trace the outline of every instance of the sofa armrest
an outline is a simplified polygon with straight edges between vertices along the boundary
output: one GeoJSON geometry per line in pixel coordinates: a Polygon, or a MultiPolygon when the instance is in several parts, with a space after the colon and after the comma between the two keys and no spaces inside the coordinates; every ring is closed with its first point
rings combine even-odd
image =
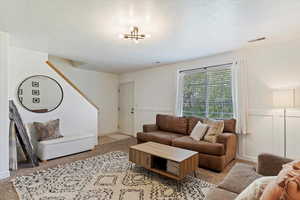
{"type": "Polygon", "coordinates": [[[255,167],[251,165],[243,163],[236,163],[230,170],[229,172],[223,180],[217,187],[237,194],[241,193],[248,185],[249,185],[255,180],[261,177],[263,177],[257,173],[256,174],[255,167]]]}
{"type": "Polygon", "coordinates": [[[292,161],[291,159],[285,158],[278,156],[266,153],[265,153],[258,155],[257,173],[258,173],[264,176],[274,176],[278,175],[282,168],[282,165],[292,161]]]}
{"type": "Polygon", "coordinates": [[[231,159],[235,158],[236,152],[237,142],[237,138],[236,134],[232,133],[221,133],[217,138],[217,143],[221,143],[224,144],[225,150],[225,154],[229,156],[231,159]]]}
{"type": "Polygon", "coordinates": [[[158,130],[158,126],[157,128],[156,124],[146,124],[148,125],[143,125],[143,132],[153,132],[158,130]]]}

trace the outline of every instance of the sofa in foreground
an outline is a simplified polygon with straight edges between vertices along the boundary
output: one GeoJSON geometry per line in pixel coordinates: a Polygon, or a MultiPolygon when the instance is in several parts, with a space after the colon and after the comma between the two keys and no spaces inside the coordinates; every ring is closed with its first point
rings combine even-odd
{"type": "Polygon", "coordinates": [[[235,133],[236,120],[234,119],[224,120],[224,126],[223,133],[218,136],[216,142],[212,143],[203,141],[198,141],[194,140],[189,136],[196,125],[199,121],[203,122],[204,119],[200,118],[192,117],[179,117],[167,115],[162,115],[158,114],[156,117],[156,124],[146,125],[143,126],[143,132],[137,133],[137,139],[138,143],[148,142],[150,141],[160,143],[177,147],[191,150],[199,152],[199,166],[205,168],[217,171],[222,171],[231,161],[235,159],[236,154],[237,142],[237,137],[235,133]]]}
{"type": "Polygon", "coordinates": [[[217,187],[210,190],[207,194],[205,200],[233,200],[249,185],[254,181],[259,178],[265,176],[277,176],[281,169],[282,169],[282,165],[290,162],[293,160],[269,154],[262,154],[258,156],[258,162],[257,166],[247,164],[239,163],[234,166],[229,173],[225,178],[217,187]]]}

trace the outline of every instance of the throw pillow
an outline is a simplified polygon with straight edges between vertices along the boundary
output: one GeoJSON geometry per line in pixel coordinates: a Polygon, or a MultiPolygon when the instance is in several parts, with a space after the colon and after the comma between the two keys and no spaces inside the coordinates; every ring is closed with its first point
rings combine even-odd
{"type": "Polygon", "coordinates": [[[45,123],[35,122],[33,122],[33,125],[35,129],[35,133],[36,135],[37,141],[42,141],[47,140],[54,139],[58,138],[63,137],[60,133],[59,124],[60,120],[58,119],[50,121],[49,121],[45,123]]]}
{"type": "Polygon", "coordinates": [[[235,200],[259,200],[268,184],[273,181],[276,180],[276,176],[272,176],[268,177],[262,177],[258,179],[257,179],[253,182],[237,196],[235,200]]]}
{"type": "Polygon", "coordinates": [[[199,121],[198,122],[194,128],[193,129],[190,135],[190,137],[197,141],[200,141],[202,139],[206,132],[208,128],[208,125],[206,124],[204,124],[199,121]]]}
{"type": "Polygon", "coordinates": [[[220,120],[214,120],[206,119],[205,118],[204,123],[208,125],[209,128],[207,132],[204,137],[204,141],[210,142],[212,143],[216,143],[217,137],[219,135],[223,132],[224,126],[224,121],[220,120]]]}
{"type": "Polygon", "coordinates": [[[277,178],[270,183],[268,185],[264,191],[260,200],[271,200],[276,199],[291,200],[295,200],[300,199],[300,161],[298,160],[299,161],[294,161],[285,165],[283,165],[283,168],[278,175],[277,178]]]}
{"type": "Polygon", "coordinates": [[[202,124],[204,120],[204,118],[200,118],[191,116],[192,117],[188,117],[188,134],[191,134],[192,131],[198,122],[199,120],[202,124]]]}
{"type": "Polygon", "coordinates": [[[37,152],[38,143],[38,139],[35,127],[33,124],[34,123],[29,123],[26,125],[26,129],[28,133],[30,141],[31,141],[31,145],[35,153],[36,152],[37,152]]]}

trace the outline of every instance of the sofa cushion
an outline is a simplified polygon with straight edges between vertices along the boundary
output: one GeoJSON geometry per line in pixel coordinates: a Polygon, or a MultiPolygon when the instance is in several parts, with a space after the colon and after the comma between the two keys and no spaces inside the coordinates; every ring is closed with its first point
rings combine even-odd
{"type": "Polygon", "coordinates": [[[188,119],[184,117],[179,117],[168,115],[164,115],[158,114],[156,117],[156,124],[160,130],[169,132],[173,132],[187,135],[188,123],[188,119]]]}
{"type": "Polygon", "coordinates": [[[180,137],[182,137],[182,134],[178,134],[169,132],[161,131],[156,131],[154,132],[146,132],[148,133],[141,132],[137,133],[137,138],[142,141],[146,142],[150,141],[159,143],[169,145],[171,145],[173,139],[180,137]]]}
{"type": "Polygon", "coordinates": [[[208,124],[209,128],[207,132],[204,137],[204,140],[208,142],[215,143],[216,143],[218,135],[219,135],[223,132],[224,126],[224,121],[222,120],[215,120],[207,119],[203,121],[205,122],[203,123],[208,124]]]}
{"type": "Polygon", "coordinates": [[[143,132],[151,132],[158,131],[158,128],[156,124],[146,124],[144,125],[143,126],[143,132]]]}
{"type": "Polygon", "coordinates": [[[224,127],[223,132],[235,133],[236,131],[236,120],[234,119],[227,119],[223,120],[224,122],[224,127]]]}
{"type": "Polygon", "coordinates": [[[233,167],[229,173],[221,183],[220,183],[218,187],[238,194],[240,193],[249,185],[255,180],[261,177],[263,177],[262,176],[256,173],[255,168],[254,166],[248,164],[238,163],[233,167]]]}
{"type": "Polygon", "coordinates": [[[291,159],[285,158],[278,156],[266,153],[263,153],[258,156],[257,172],[262,175],[265,176],[276,176],[281,170],[283,165],[292,161],[291,159]]]}
{"type": "Polygon", "coordinates": [[[202,123],[204,122],[204,119],[203,118],[191,117],[186,118],[188,119],[188,134],[191,134],[192,131],[196,125],[199,121],[202,123]]]}
{"type": "Polygon", "coordinates": [[[233,193],[229,191],[224,190],[220,188],[211,188],[213,189],[209,189],[209,190],[206,194],[206,196],[204,200],[234,200],[237,196],[237,194],[235,193],[233,193]]]}
{"type": "Polygon", "coordinates": [[[58,119],[54,120],[51,120],[47,122],[43,123],[39,122],[33,122],[33,125],[32,125],[35,129],[34,133],[36,134],[37,141],[42,141],[46,140],[55,139],[63,137],[60,132],[60,120],[58,119]]]}
{"type": "Polygon", "coordinates": [[[218,155],[218,156],[226,154],[225,153],[225,149],[224,144],[216,143],[211,143],[203,141],[197,141],[188,136],[183,136],[185,137],[181,137],[173,139],[172,144],[172,146],[183,148],[199,152],[199,153],[203,153],[213,155],[218,155]]]}
{"type": "Polygon", "coordinates": [[[208,125],[206,124],[204,124],[199,121],[195,127],[194,128],[190,135],[191,138],[197,141],[200,141],[204,136],[208,128],[208,125]]]}

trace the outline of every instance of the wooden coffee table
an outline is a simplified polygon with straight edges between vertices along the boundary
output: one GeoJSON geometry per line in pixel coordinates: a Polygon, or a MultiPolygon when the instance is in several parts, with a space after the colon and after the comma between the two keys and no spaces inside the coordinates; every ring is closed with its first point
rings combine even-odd
{"type": "Polygon", "coordinates": [[[154,172],[168,177],[176,180],[180,180],[184,178],[188,174],[195,172],[198,166],[198,152],[188,150],[171,146],[166,145],[153,142],[148,142],[146,143],[138,144],[130,147],[129,156],[130,161],[147,169],[154,172]]]}

